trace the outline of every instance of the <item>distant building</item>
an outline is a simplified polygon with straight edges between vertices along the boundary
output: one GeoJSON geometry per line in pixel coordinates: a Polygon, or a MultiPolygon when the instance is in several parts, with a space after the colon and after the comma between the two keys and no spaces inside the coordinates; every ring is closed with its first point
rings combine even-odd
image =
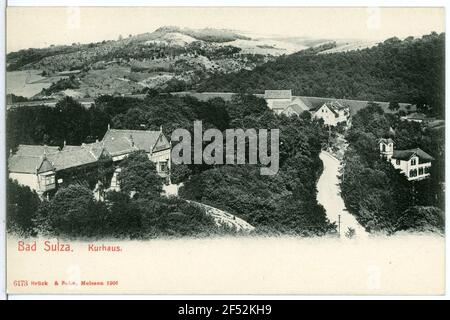
{"type": "Polygon", "coordinates": [[[66,150],[61,150],[57,147],[26,145],[20,145],[16,154],[9,156],[8,163],[9,178],[16,180],[19,184],[28,186],[42,196],[45,193],[54,190],[58,184],[62,184],[71,174],[75,168],[81,168],[86,172],[95,167],[98,159],[91,150],[90,147],[80,147],[76,149],[66,150]]]}
{"type": "Polygon", "coordinates": [[[171,155],[171,147],[169,142],[161,131],[125,130],[108,129],[102,141],[76,146],[64,145],[63,149],[53,146],[19,145],[17,152],[9,156],[8,163],[9,178],[16,180],[19,184],[28,186],[42,196],[47,192],[54,190],[68,179],[72,181],[77,179],[75,169],[79,169],[86,173],[90,170],[97,170],[99,158],[103,155],[111,158],[116,168],[111,185],[112,189],[118,190],[117,176],[120,171],[120,161],[133,152],[144,149],[151,161],[155,163],[158,174],[163,177],[168,178],[170,171],[171,155]]]}
{"type": "Polygon", "coordinates": [[[268,107],[274,111],[274,112],[279,114],[280,113],[287,107],[291,104],[292,97],[292,93],[291,90],[265,90],[264,97],[267,103],[268,107]]]}
{"type": "Polygon", "coordinates": [[[333,101],[331,102],[326,102],[316,110],[312,110],[314,113],[312,118],[319,119],[323,119],[325,125],[331,126],[335,126],[339,123],[347,123],[348,119],[349,119],[350,113],[349,107],[344,105],[337,101],[333,101]]]}
{"type": "MultiPolygon", "coordinates": [[[[157,172],[161,177],[168,178],[171,167],[171,147],[170,143],[162,132],[162,128],[160,131],[130,130],[108,129],[102,141],[104,144],[105,150],[111,155],[113,162],[117,162],[123,159],[131,153],[138,150],[142,150],[146,152],[150,160],[155,163],[157,172]]],[[[119,166],[118,166],[111,182],[111,188],[118,190],[119,188],[117,177],[121,170],[119,166]]]]}
{"type": "Polygon", "coordinates": [[[426,121],[429,120],[425,114],[421,113],[412,113],[405,116],[401,116],[400,119],[403,121],[414,122],[421,123],[426,121]]]}
{"type": "Polygon", "coordinates": [[[264,99],[266,100],[268,107],[272,110],[277,114],[283,114],[288,116],[299,115],[303,112],[310,109],[307,104],[303,101],[301,97],[296,96],[292,96],[291,90],[265,90],[264,99]]]}
{"type": "Polygon", "coordinates": [[[409,181],[421,180],[430,177],[430,169],[434,158],[419,148],[403,150],[394,150],[394,140],[390,139],[379,139],[379,147],[380,155],[394,166],[395,169],[399,169],[406,176],[409,181]]]}
{"type": "Polygon", "coordinates": [[[309,111],[310,108],[308,106],[302,99],[301,97],[293,97],[291,100],[290,104],[280,113],[288,116],[297,115],[297,116],[306,111],[309,111]]]}

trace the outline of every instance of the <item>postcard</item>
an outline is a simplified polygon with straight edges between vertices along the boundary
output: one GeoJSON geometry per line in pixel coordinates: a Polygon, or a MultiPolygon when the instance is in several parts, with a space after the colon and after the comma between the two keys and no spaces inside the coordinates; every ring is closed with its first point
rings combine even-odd
{"type": "Polygon", "coordinates": [[[441,295],[445,292],[445,38],[444,8],[432,7],[6,7],[6,155],[7,294],[166,294],[441,295]]]}

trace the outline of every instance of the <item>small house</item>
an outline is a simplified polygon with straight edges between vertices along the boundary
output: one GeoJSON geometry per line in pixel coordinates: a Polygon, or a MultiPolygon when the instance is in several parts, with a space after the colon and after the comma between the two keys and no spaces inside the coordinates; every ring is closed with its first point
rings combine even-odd
{"type": "Polygon", "coordinates": [[[395,169],[399,169],[407,178],[410,181],[421,180],[429,177],[432,163],[434,158],[420,148],[401,150],[394,150],[394,140],[390,139],[380,139],[379,141],[380,155],[394,166],[395,169]]]}
{"type": "Polygon", "coordinates": [[[327,102],[314,111],[313,119],[323,119],[325,125],[332,126],[336,126],[340,123],[347,123],[348,119],[349,119],[350,113],[349,107],[344,105],[337,101],[333,101],[331,102],[327,102]]]}
{"type": "Polygon", "coordinates": [[[265,90],[264,97],[266,101],[267,105],[270,109],[274,110],[275,113],[280,113],[287,107],[291,104],[292,96],[292,91],[290,90],[265,90]]]}

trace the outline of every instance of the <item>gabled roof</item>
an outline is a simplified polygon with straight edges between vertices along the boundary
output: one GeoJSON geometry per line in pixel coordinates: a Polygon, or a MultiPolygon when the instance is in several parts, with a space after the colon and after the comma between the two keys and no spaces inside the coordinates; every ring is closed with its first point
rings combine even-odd
{"type": "Polygon", "coordinates": [[[45,154],[49,154],[54,153],[59,151],[61,149],[57,146],[36,145],[24,145],[20,144],[15,154],[17,155],[26,156],[41,156],[45,154]]]}
{"type": "Polygon", "coordinates": [[[348,109],[348,106],[343,105],[343,104],[336,100],[334,101],[324,103],[331,109],[337,110],[341,110],[348,109]]]}
{"type": "Polygon", "coordinates": [[[339,116],[339,112],[342,111],[344,111],[349,108],[342,105],[342,104],[337,101],[331,101],[333,102],[328,102],[324,104],[336,115],[334,116],[338,117],[339,116]]]}
{"type": "Polygon", "coordinates": [[[20,173],[33,173],[33,174],[51,171],[54,169],[51,163],[43,156],[32,156],[18,155],[16,154],[9,157],[8,162],[8,168],[9,172],[20,173]]]}
{"type": "Polygon", "coordinates": [[[272,105],[272,108],[275,109],[283,109],[283,110],[289,106],[291,102],[289,101],[274,101],[272,105]]]}
{"type": "Polygon", "coordinates": [[[105,142],[105,150],[112,156],[118,156],[130,153],[139,150],[138,146],[132,144],[131,140],[125,137],[118,137],[105,142]]]}
{"type": "Polygon", "coordinates": [[[296,104],[300,106],[306,110],[308,111],[313,108],[313,104],[307,99],[303,98],[305,97],[294,96],[292,99],[291,104],[296,104]]]}
{"type": "Polygon", "coordinates": [[[327,102],[326,102],[322,105],[315,108],[311,109],[311,111],[316,112],[320,109],[324,107],[326,107],[334,114],[336,118],[339,117],[339,112],[341,111],[348,112],[348,116],[349,114],[349,107],[342,104],[338,101],[329,101],[327,102]]]}
{"type": "Polygon", "coordinates": [[[77,150],[81,148],[81,146],[75,145],[64,145],[62,149],[62,151],[70,151],[77,150]]]}
{"type": "MultiPolygon", "coordinates": [[[[62,151],[57,147],[49,147],[49,150],[57,150],[59,151],[37,156],[16,154],[9,157],[8,168],[10,172],[25,173],[40,173],[50,171],[57,171],[89,164],[94,163],[99,159],[95,154],[96,150],[91,150],[93,146],[65,146],[62,151]]],[[[22,148],[22,154],[31,150],[36,153],[45,150],[36,146],[30,146],[35,148],[22,148]]]]}
{"type": "Polygon", "coordinates": [[[394,150],[393,153],[392,158],[407,161],[411,159],[411,157],[416,156],[419,158],[419,163],[431,162],[435,159],[430,155],[421,149],[419,148],[414,148],[416,149],[398,150],[394,150]]]}
{"type": "Polygon", "coordinates": [[[56,171],[64,170],[70,168],[72,168],[97,162],[98,159],[91,153],[89,149],[79,147],[81,148],[68,148],[70,149],[60,151],[60,152],[48,155],[47,157],[51,162],[55,168],[56,171]]]}
{"type": "Polygon", "coordinates": [[[11,155],[8,160],[8,168],[10,172],[31,173],[40,173],[53,170],[58,171],[90,164],[97,162],[104,150],[112,156],[116,156],[125,154],[140,150],[150,153],[155,149],[160,150],[170,147],[168,141],[160,131],[128,130],[115,130],[109,129],[105,135],[102,141],[86,144],[82,144],[81,146],[65,145],[61,151],[58,147],[38,146],[30,146],[20,145],[19,150],[20,154],[11,155]],[[158,148],[154,147],[158,144],[158,148]]]}
{"type": "Polygon", "coordinates": [[[105,134],[102,141],[105,145],[105,149],[113,156],[128,153],[137,150],[144,150],[148,153],[151,152],[159,137],[162,131],[133,130],[129,130],[109,129],[105,134]]]}
{"type": "Polygon", "coordinates": [[[303,105],[295,103],[294,104],[290,104],[288,107],[287,106],[283,112],[288,112],[286,111],[291,110],[299,115],[305,111],[309,111],[309,110],[306,105],[303,105]]]}
{"type": "Polygon", "coordinates": [[[95,142],[90,144],[81,145],[84,147],[85,147],[89,148],[89,151],[98,159],[99,159],[105,149],[103,141],[99,142],[95,142]]]}
{"type": "Polygon", "coordinates": [[[102,153],[104,149],[105,151],[104,143],[102,142],[96,141],[98,142],[90,143],[84,143],[80,146],[72,145],[64,145],[62,151],[75,151],[81,149],[85,149],[89,151],[95,158],[99,159],[102,153]]]}
{"type": "Polygon", "coordinates": [[[394,142],[391,138],[382,138],[378,140],[378,143],[382,143],[387,145],[387,144],[391,143],[395,143],[394,142]]]}
{"type": "Polygon", "coordinates": [[[264,97],[266,99],[291,99],[292,97],[292,91],[290,90],[265,90],[264,97]]]}

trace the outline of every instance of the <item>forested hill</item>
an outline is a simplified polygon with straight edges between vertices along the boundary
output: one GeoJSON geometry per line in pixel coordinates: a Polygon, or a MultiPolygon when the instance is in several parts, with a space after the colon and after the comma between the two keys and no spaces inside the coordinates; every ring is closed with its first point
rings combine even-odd
{"type": "Polygon", "coordinates": [[[198,91],[219,91],[261,93],[266,89],[292,89],[294,95],[327,97],[394,102],[408,102],[416,104],[425,112],[440,117],[444,116],[445,90],[444,76],[445,34],[433,33],[418,38],[409,37],[402,41],[397,38],[391,38],[374,47],[362,50],[329,54],[318,54],[312,50],[306,50],[290,55],[282,56],[275,60],[264,64],[252,70],[243,70],[236,73],[216,75],[199,84],[198,91]]]}

